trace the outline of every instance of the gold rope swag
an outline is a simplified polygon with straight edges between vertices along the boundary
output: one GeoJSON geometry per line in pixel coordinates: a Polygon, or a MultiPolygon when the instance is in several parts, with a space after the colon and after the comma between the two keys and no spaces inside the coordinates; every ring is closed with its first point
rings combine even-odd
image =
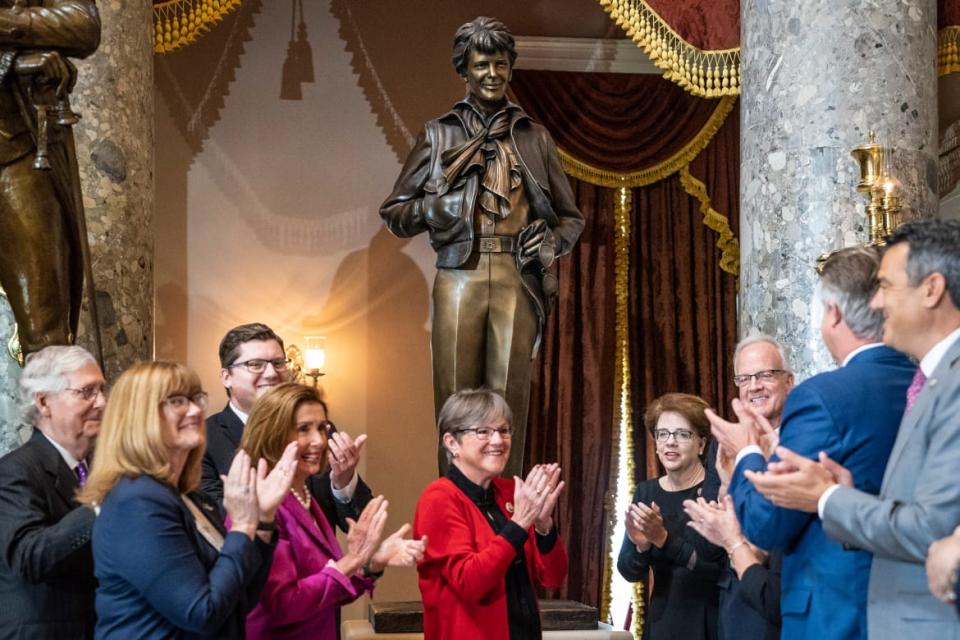
{"type": "Polygon", "coordinates": [[[155,34],[154,53],[167,53],[192,43],[241,4],[241,0],[171,0],[153,5],[153,12],[155,34]]]}

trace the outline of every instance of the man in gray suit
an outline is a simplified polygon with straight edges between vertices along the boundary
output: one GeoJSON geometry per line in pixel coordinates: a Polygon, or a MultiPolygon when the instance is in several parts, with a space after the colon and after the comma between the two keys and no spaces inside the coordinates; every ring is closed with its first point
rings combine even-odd
{"type": "Polygon", "coordinates": [[[923,563],[931,543],[951,533],[960,522],[960,482],[956,479],[960,452],[960,225],[960,221],[929,220],[904,224],[890,236],[878,275],[879,289],[871,305],[884,313],[884,343],[917,359],[921,365],[907,394],[907,408],[886,468],[880,494],[875,496],[853,489],[851,473],[821,453],[819,464],[782,448],[777,452],[784,461],[765,474],[749,475],[758,490],[779,506],[818,513],[828,534],[841,542],[873,552],[868,600],[868,631],[870,639],[917,637],[960,640],[960,623],[954,610],[938,601],[929,591],[923,563]]]}

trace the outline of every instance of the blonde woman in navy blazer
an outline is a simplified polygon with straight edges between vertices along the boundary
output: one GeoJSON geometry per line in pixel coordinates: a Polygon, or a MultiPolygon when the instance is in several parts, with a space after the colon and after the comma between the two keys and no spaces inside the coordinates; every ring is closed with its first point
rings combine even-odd
{"type": "Polygon", "coordinates": [[[279,538],[270,570],[257,607],[247,617],[247,637],[253,640],[315,639],[333,640],[337,637],[336,614],[338,607],[372,591],[374,582],[387,566],[412,566],[422,557],[426,541],[403,539],[411,527],[406,525],[385,540],[381,539],[387,516],[387,503],[381,495],[369,503],[356,522],[350,521],[346,553],[341,550],[335,535],[320,506],[307,489],[306,483],[309,477],[321,472],[331,453],[327,446],[327,421],[325,409],[315,388],[288,382],[271,389],[256,401],[245,427],[240,447],[252,457],[265,460],[271,466],[291,443],[297,444],[296,468],[291,489],[276,513],[276,525],[279,538]]]}
{"type": "Polygon", "coordinates": [[[255,469],[246,453],[238,453],[225,481],[224,505],[234,523],[228,532],[216,503],[195,491],[199,486],[205,434],[203,419],[206,396],[195,373],[182,365],[162,361],[136,364],[119,377],[104,413],[94,465],[80,500],[101,509],[93,528],[92,543],[98,589],[96,596],[96,638],[243,638],[245,614],[256,602],[270,563],[274,541],[274,514],[281,499],[288,493],[293,474],[295,449],[291,446],[268,476],[263,462],[255,469]]]}

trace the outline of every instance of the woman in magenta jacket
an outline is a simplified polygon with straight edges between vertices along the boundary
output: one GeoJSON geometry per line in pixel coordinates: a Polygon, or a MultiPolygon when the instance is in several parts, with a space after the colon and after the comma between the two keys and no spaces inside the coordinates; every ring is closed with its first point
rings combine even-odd
{"type": "Polygon", "coordinates": [[[271,568],[257,606],[247,617],[247,639],[306,639],[333,640],[337,637],[336,609],[372,590],[374,582],[387,566],[413,566],[422,556],[426,540],[416,541],[404,539],[410,528],[407,524],[392,535],[380,541],[387,516],[387,503],[381,495],[369,503],[347,534],[347,550],[343,552],[321,508],[305,487],[307,478],[321,471],[330,454],[327,445],[327,417],[316,389],[288,382],[269,390],[254,405],[244,429],[240,447],[272,465],[290,442],[298,444],[297,466],[290,493],[278,508],[275,517],[278,539],[271,568]]]}
{"type": "Polygon", "coordinates": [[[512,432],[510,410],[502,396],[487,390],[463,390],[451,396],[443,406],[438,420],[441,439],[451,463],[446,476],[431,483],[418,501],[413,534],[431,539],[418,568],[419,584],[424,605],[424,640],[540,640],[541,632],[535,585],[553,588],[560,587],[567,573],[567,557],[551,516],[564,484],[557,464],[534,466],[526,480],[498,478],[509,458],[512,432]]]}

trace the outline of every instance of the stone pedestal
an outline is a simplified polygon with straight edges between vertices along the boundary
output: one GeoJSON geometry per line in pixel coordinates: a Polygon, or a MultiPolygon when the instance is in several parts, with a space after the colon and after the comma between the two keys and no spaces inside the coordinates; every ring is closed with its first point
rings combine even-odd
{"type": "Polygon", "coordinates": [[[891,172],[903,183],[907,217],[935,215],[937,204],[937,152],[936,1],[930,0],[866,3],[856,0],[776,2],[745,0],[741,4],[742,29],[741,162],[741,265],[740,334],[761,331],[779,338],[791,353],[795,369],[801,378],[834,366],[819,337],[819,327],[811,317],[811,298],[817,278],[814,268],[818,254],[868,241],[863,196],[854,191],[860,175],[849,150],[868,141],[868,131],[876,131],[878,141],[887,147],[891,172]]]}
{"type": "MultiPolygon", "coordinates": [[[[131,363],[151,357],[153,338],[153,265],[154,113],[152,4],[150,0],[98,1],[103,34],[98,52],[86,60],[77,61],[79,80],[70,102],[81,119],[74,129],[97,296],[107,379],[112,380],[131,363]]],[[[7,353],[6,344],[13,326],[12,314],[5,299],[0,300],[0,455],[16,445],[21,438],[17,415],[12,399],[20,369],[7,353]]],[[[81,315],[78,343],[92,350],[88,312],[85,302],[81,315]]]]}

